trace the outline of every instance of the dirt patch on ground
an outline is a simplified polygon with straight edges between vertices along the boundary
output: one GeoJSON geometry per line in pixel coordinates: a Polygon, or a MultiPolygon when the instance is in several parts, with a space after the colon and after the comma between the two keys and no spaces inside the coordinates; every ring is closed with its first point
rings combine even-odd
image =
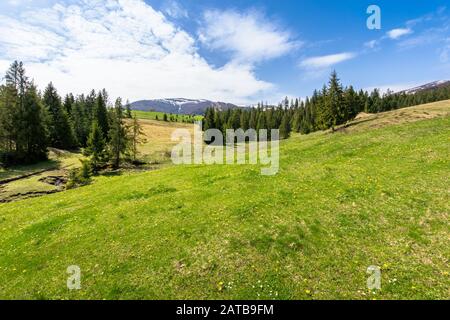
{"type": "Polygon", "coordinates": [[[64,186],[67,182],[68,180],[66,176],[47,176],[40,179],[38,180],[41,182],[45,183],[59,187],[64,186]]]}
{"type": "Polygon", "coordinates": [[[0,203],[6,203],[29,198],[37,197],[45,195],[51,194],[62,191],[63,190],[50,190],[48,191],[38,191],[23,193],[19,193],[11,195],[8,198],[0,199],[0,203]]]}
{"type": "Polygon", "coordinates": [[[48,168],[50,169],[45,169],[30,173],[15,177],[2,180],[0,180],[0,185],[3,185],[12,182],[24,179],[41,174],[49,171],[53,171],[57,169],[58,168],[48,168]]]}
{"type": "Polygon", "coordinates": [[[358,120],[365,119],[376,116],[373,114],[362,112],[360,113],[356,116],[354,120],[356,121],[358,120]]]}

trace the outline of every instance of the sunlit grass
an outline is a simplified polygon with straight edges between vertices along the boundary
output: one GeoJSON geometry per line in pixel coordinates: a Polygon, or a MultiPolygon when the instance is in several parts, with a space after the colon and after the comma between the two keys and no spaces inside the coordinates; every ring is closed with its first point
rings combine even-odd
{"type": "Polygon", "coordinates": [[[155,171],[111,177],[100,177],[90,186],[38,198],[0,205],[0,298],[51,299],[145,299],[396,299],[447,299],[449,284],[449,202],[450,160],[449,146],[450,116],[394,125],[374,126],[370,129],[331,133],[320,132],[305,136],[295,135],[280,146],[280,173],[275,176],[261,176],[259,166],[243,165],[213,165],[173,166],[155,171]],[[382,268],[382,291],[369,291],[366,286],[367,268],[373,264],[382,268]],[[70,292],[66,287],[68,265],[79,265],[82,271],[82,290],[70,292]]]}

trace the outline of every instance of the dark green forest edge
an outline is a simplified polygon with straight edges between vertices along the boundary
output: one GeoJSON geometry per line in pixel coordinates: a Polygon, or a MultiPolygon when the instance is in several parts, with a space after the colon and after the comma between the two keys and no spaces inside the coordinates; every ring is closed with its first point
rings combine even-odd
{"type": "MultiPolygon", "coordinates": [[[[87,95],[81,94],[75,97],[71,92],[62,99],[51,82],[43,93],[39,92],[33,82],[26,76],[23,63],[15,61],[5,75],[5,84],[0,86],[0,166],[35,163],[47,159],[48,147],[70,150],[81,148],[89,160],[84,162],[80,174],[80,179],[87,179],[90,172],[95,172],[106,165],[118,168],[122,161],[136,162],[137,144],[141,138],[141,129],[135,115],[133,116],[129,102],[123,105],[121,98],[117,98],[114,105],[110,104],[107,91],[103,89],[97,93],[93,90],[87,95]],[[132,124],[126,123],[124,118],[133,118],[132,124]]],[[[285,101],[277,106],[270,106],[260,102],[256,108],[239,108],[222,111],[212,108],[207,109],[204,119],[204,129],[217,128],[225,132],[226,129],[280,129],[280,137],[284,139],[289,137],[291,131],[306,133],[333,128],[354,119],[359,112],[376,113],[431,102],[450,99],[450,86],[411,94],[386,92],[382,96],[377,88],[370,93],[362,90],[356,92],[352,86],[344,88],[334,71],[328,83],[321,91],[314,91],[313,95],[305,100],[285,101]]],[[[163,120],[169,121],[165,113],[163,120]]]]}
{"type": "MultiPolygon", "coordinates": [[[[302,102],[290,102],[281,106],[208,112],[205,123],[211,126],[211,118],[222,121],[221,129],[227,128],[229,119],[254,118],[261,128],[273,128],[276,118],[294,130],[307,133],[306,119],[312,119],[310,131],[331,128],[336,129],[305,135],[295,134],[280,143],[280,172],[275,176],[262,176],[259,165],[192,165],[168,166],[160,169],[97,176],[93,185],[16,202],[0,203],[0,299],[262,299],[448,299],[449,268],[448,259],[448,189],[449,173],[448,130],[450,126],[449,101],[360,117],[346,125],[345,120],[329,110],[341,110],[350,120],[358,110],[371,112],[448,98],[449,87],[408,96],[401,94],[383,95],[367,93],[367,100],[356,104],[347,103],[349,88],[336,91],[329,86],[321,93],[302,102]],[[82,270],[82,290],[67,289],[67,266],[78,265],[82,270]],[[380,266],[382,273],[382,290],[367,289],[367,267],[380,266]]],[[[80,170],[81,179],[91,164],[112,166],[133,160],[133,134],[139,138],[138,129],[119,99],[114,106],[108,103],[106,91],[67,99],[60,99],[52,85],[42,94],[25,78],[22,64],[14,64],[5,84],[0,90],[1,144],[2,154],[13,161],[32,161],[27,156],[36,156],[33,161],[46,157],[46,148],[53,145],[63,148],[82,148],[91,162],[80,170]],[[71,130],[64,140],[53,131],[60,125],[71,130]],[[99,113],[107,120],[107,131],[103,131],[99,113]],[[81,122],[85,129],[84,135],[76,134],[81,122]]]]}
{"type": "Polygon", "coordinates": [[[71,184],[87,184],[90,175],[106,165],[117,169],[124,160],[131,162],[136,161],[137,145],[141,140],[141,129],[137,118],[133,117],[129,102],[124,107],[121,98],[117,98],[114,105],[110,105],[107,91],[103,89],[97,93],[93,90],[87,95],[81,94],[75,98],[73,94],[66,95],[63,102],[52,83],[47,86],[43,93],[39,92],[33,82],[26,76],[23,64],[16,61],[11,66],[5,76],[6,83],[0,87],[0,166],[7,166],[19,164],[30,164],[46,160],[48,155],[48,147],[67,150],[73,150],[81,148],[88,160],[84,161],[81,170],[77,170],[70,175],[71,184]],[[125,122],[124,118],[133,118],[131,122],[125,122]]]}
{"type": "Polygon", "coordinates": [[[243,109],[232,109],[225,111],[210,108],[206,111],[203,126],[204,130],[212,128],[221,130],[225,136],[226,130],[241,128],[245,130],[252,128],[258,131],[262,129],[279,129],[281,139],[287,139],[292,131],[307,134],[315,131],[333,129],[354,119],[360,112],[371,113],[378,113],[417,105],[450,99],[450,86],[443,87],[417,92],[413,94],[395,93],[389,90],[384,94],[380,93],[379,89],[375,89],[370,93],[362,90],[356,91],[353,86],[343,87],[335,71],[331,75],[328,85],[323,87],[321,91],[315,90],[312,96],[300,101],[299,99],[289,101],[287,97],[279,106],[271,106],[266,103],[258,103],[257,108],[243,109]]]}

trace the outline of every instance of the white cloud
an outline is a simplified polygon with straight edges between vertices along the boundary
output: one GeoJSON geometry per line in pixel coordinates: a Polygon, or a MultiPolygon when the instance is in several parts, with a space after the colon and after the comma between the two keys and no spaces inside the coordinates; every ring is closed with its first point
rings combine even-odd
{"type": "Polygon", "coordinates": [[[373,40],[369,41],[365,43],[364,44],[365,47],[372,49],[376,48],[379,44],[380,41],[378,40],[373,40]]]}
{"type": "Polygon", "coordinates": [[[189,17],[188,13],[186,9],[184,9],[182,5],[176,1],[171,0],[167,0],[165,3],[164,9],[163,10],[166,14],[175,19],[185,18],[189,17]]]}
{"type": "Polygon", "coordinates": [[[396,28],[398,29],[393,29],[387,32],[387,36],[391,39],[395,40],[405,35],[411,34],[413,32],[412,29],[408,28],[396,28]]]}
{"type": "MultiPolygon", "coordinates": [[[[258,102],[258,96],[277,91],[273,84],[257,79],[251,65],[237,61],[233,61],[220,68],[209,65],[205,59],[200,56],[196,46],[196,40],[186,32],[167,20],[164,14],[155,10],[141,0],[79,0],[70,5],[55,5],[49,8],[23,12],[20,18],[15,19],[0,14],[0,67],[15,59],[24,61],[29,76],[33,77],[41,89],[49,82],[53,81],[61,93],[73,92],[80,93],[87,92],[91,89],[107,88],[111,97],[121,96],[131,100],[147,98],[174,97],[202,98],[240,103],[258,102]]],[[[291,47],[290,42],[283,41],[285,36],[278,39],[271,27],[264,27],[273,32],[266,35],[265,40],[273,40],[282,47],[262,54],[263,58],[278,56],[291,47]]],[[[250,54],[252,49],[242,51],[250,54]]]]}
{"type": "Polygon", "coordinates": [[[239,13],[234,11],[221,11],[213,10],[205,12],[204,17],[203,26],[199,33],[199,38],[202,43],[211,49],[231,52],[234,60],[242,62],[253,63],[282,56],[301,45],[301,43],[293,40],[291,34],[277,25],[270,21],[260,13],[256,12],[239,13]]]}
{"type": "Polygon", "coordinates": [[[304,60],[300,63],[300,66],[307,69],[323,69],[353,58],[356,57],[356,54],[352,52],[346,52],[342,53],[335,54],[322,56],[311,57],[304,60]]]}

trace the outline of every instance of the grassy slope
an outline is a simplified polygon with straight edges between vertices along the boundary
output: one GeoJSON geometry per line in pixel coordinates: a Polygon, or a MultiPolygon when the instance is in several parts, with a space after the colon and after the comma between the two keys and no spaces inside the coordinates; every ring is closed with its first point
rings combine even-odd
{"type": "Polygon", "coordinates": [[[449,144],[450,116],[445,117],[348,133],[297,135],[281,144],[280,173],[274,177],[261,176],[258,166],[177,166],[146,173],[100,178],[94,185],[44,197],[0,205],[0,298],[252,298],[256,299],[391,298],[449,298],[449,282],[449,144]],[[368,265],[382,265],[382,292],[369,294],[366,287],[368,265]],[[66,267],[74,263],[82,268],[82,291],[66,290],[66,267]]]}
{"type": "MultiPolygon", "coordinates": [[[[2,200],[15,201],[28,197],[37,196],[29,193],[41,193],[59,190],[56,186],[48,184],[38,180],[50,176],[66,176],[68,169],[74,168],[80,166],[80,160],[84,157],[79,153],[51,149],[49,153],[49,160],[31,165],[16,166],[5,169],[0,168],[0,181],[8,179],[48,170],[42,173],[4,184],[0,184],[0,203],[2,200]]],[[[194,125],[180,122],[169,122],[139,119],[146,139],[145,143],[139,145],[139,156],[150,163],[160,166],[170,164],[170,153],[171,147],[177,143],[171,141],[171,134],[174,129],[179,128],[186,128],[192,131],[194,125]]]]}

